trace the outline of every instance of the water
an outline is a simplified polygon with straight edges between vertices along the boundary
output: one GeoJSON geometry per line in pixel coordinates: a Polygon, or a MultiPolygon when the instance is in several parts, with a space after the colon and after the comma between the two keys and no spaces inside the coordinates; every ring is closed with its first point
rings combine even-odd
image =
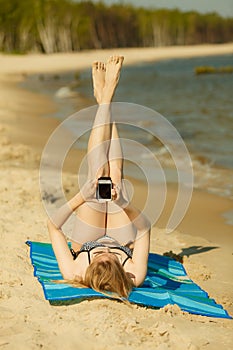
{"type": "MultiPolygon", "coordinates": [[[[191,155],[194,171],[194,187],[203,189],[209,192],[233,198],[233,74],[217,74],[195,75],[195,66],[209,66],[220,67],[233,65],[233,55],[224,55],[216,56],[182,59],[174,59],[137,65],[123,68],[120,81],[120,86],[115,96],[115,101],[136,103],[154,109],[168,119],[178,131],[183,139],[191,155]]],[[[176,175],[174,171],[174,167],[165,148],[161,146],[160,150],[156,150],[156,154],[165,169],[167,181],[176,181],[176,175]]],[[[81,92],[90,99],[92,95],[92,88],[90,82],[90,70],[81,74],[82,83],[81,92]]],[[[144,138],[144,144],[148,146],[148,139],[144,138]]],[[[137,137],[134,131],[129,137],[137,137]]]]}
{"type": "MultiPolygon", "coordinates": [[[[233,198],[233,159],[232,155],[233,147],[233,111],[232,106],[233,74],[210,74],[196,76],[194,71],[196,66],[212,66],[217,67],[233,65],[233,58],[231,54],[222,56],[215,56],[184,59],[175,59],[123,67],[119,87],[115,96],[115,101],[135,103],[151,108],[166,117],[178,131],[183,139],[192,157],[195,176],[194,186],[222,195],[233,198]]],[[[74,79],[74,73],[72,72],[61,75],[59,79],[53,76],[40,79],[31,76],[26,83],[35,90],[50,94],[61,106],[60,112],[53,116],[63,119],[74,112],[95,103],[92,94],[91,69],[80,72],[79,84],[75,87],[73,86],[71,95],[66,89],[60,89],[71,85],[74,79]]],[[[135,139],[153,151],[166,169],[166,173],[168,181],[177,181],[173,165],[165,146],[157,143],[146,134],[137,129],[129,128],[121,128],[122,136],[135,139]]],[[[78,141],[78,147],[86,147],[87,135],[78,141]]],[[[149,122],[145,116],[141,116],[134,124],[149,122]]],[[[131,173],[135,173],[134,166],[131,173]]],[[[143,161],[150,163],[149,159],[143,161]]]]}
{"type": "MultiPolygon", "coordinates": [[[[135,103],[152,108],[167,118],[175,127],[179,132],[191,152],[197,153],[208,159],[214,165],[218,165],[229,168],[233,168],[233,159],[232,155],[233,145],[233,105],[232,101],[233,89],[233,74],[216,74],[196,76],[194,70],[196,66],[212,66],[217,67],[233,65],[233,57],[229,55],[222,56],[169,60],[147,64],[142,64],[131,67],[123,67],[119,88],[115,97],[116,101],[135,103]]],[[[85,71],[81,76],[82,82],[82,92],[91,99],[92,93],[90,79],[90,72],[85,71]]]]}

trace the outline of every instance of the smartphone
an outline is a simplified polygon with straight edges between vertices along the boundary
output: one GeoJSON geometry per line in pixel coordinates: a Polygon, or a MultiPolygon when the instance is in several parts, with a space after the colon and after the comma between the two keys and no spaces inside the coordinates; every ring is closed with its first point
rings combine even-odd
{"type": "Polygon", "coordinates": [[[112,199],[112,181],[110,177],[100,177],[98,180],[96,195],[97,200],[102,201],[100,202],[111,201],[112,199]]]}

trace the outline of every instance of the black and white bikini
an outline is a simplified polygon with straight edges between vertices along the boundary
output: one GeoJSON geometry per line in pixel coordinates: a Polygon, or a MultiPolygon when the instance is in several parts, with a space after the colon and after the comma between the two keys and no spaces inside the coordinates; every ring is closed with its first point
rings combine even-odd
{"type": "Polygon", "coordinates": [[[76,252],[72,249],[70,250],[72,255],[73,255],[74,261],[78,256],[79,254],[83,252],[87,252],[89,264],[91,263],[91,258],[90,253],[93,249],[101,247],[107,247],[111,249],[112,250],[119,250],[125,253],[126,257],[122,263],[123,267],[128,259],[132,259],[132,251],[129,247],[120,245],[117,241],[110,237],[106,235],[104,235],[104,236],[95,241],[90,241],[86,242],[83,244],[78,252],[76,252]]]}

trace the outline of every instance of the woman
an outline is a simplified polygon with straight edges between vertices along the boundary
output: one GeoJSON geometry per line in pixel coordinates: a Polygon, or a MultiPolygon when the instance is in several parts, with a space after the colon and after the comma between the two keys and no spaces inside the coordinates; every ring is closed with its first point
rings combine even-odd
{"type": "Polygon", "coordinates": [[[88,180],[77,195],[55,213],[52,218],[48,220],[48,228],[53,248],[59,267],[64,279],[89,287],[101,292],[111,291],[120,297],[127,297],[133,286],[138,286],[142,284],[146,276],[150,236],[150,224],[140,211],[130,204],[125,191],[122,172],[123,164],[121,147],[116,125],[111,122],[111,112],[110,105],[118,83],[123,60],[123,56],[111,56],[106,64],[99,62],[94,62],[92,69],[94,92],[98,107],[88,144],[87,158],[88,162],[88,180]],[[97,179],[102,176],[111,177],[113,183],[112,196],[113,200],[109,202],[99,202],[96,198],[97,179]],[[76,215],[76,223],[71,237],[72,249],[68,248],[66,238],[61,230],[62,226],[74,211],[76,215]]]}

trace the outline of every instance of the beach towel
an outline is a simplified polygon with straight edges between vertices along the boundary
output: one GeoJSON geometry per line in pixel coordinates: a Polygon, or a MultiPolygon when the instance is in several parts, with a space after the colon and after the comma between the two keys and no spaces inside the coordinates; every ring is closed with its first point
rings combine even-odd
{"type": "MultiPolygon", "coordinates": [[[[159,308],[169,304],[176,304],[184,311],[195,314],[213,317],[226,318],[231,318],[221,305],[217,304],[213,299],[209,298],[207,293],[203,290],[189,278],[182,264],[168,257],[150,253],[148,263],[148,270],[146,278],[142,286],[133,288],[129,296],[128,300],[132,303],[148,307],[159,308]]],[[[31,262],[34,268],[34,276],[37,277],[43,288],[45,298],[53,305],[67,305],[77,303],[88,298],[108,298],[108,296],[97,292],[90,288],[74,287],[66,283],[62,283],[63,279],[58,266],[51,244],[38,242],[26,241],[30,249],[30,254],[31,262]],[[56,280],[62,281],[57,284],[56,280]]]]}

